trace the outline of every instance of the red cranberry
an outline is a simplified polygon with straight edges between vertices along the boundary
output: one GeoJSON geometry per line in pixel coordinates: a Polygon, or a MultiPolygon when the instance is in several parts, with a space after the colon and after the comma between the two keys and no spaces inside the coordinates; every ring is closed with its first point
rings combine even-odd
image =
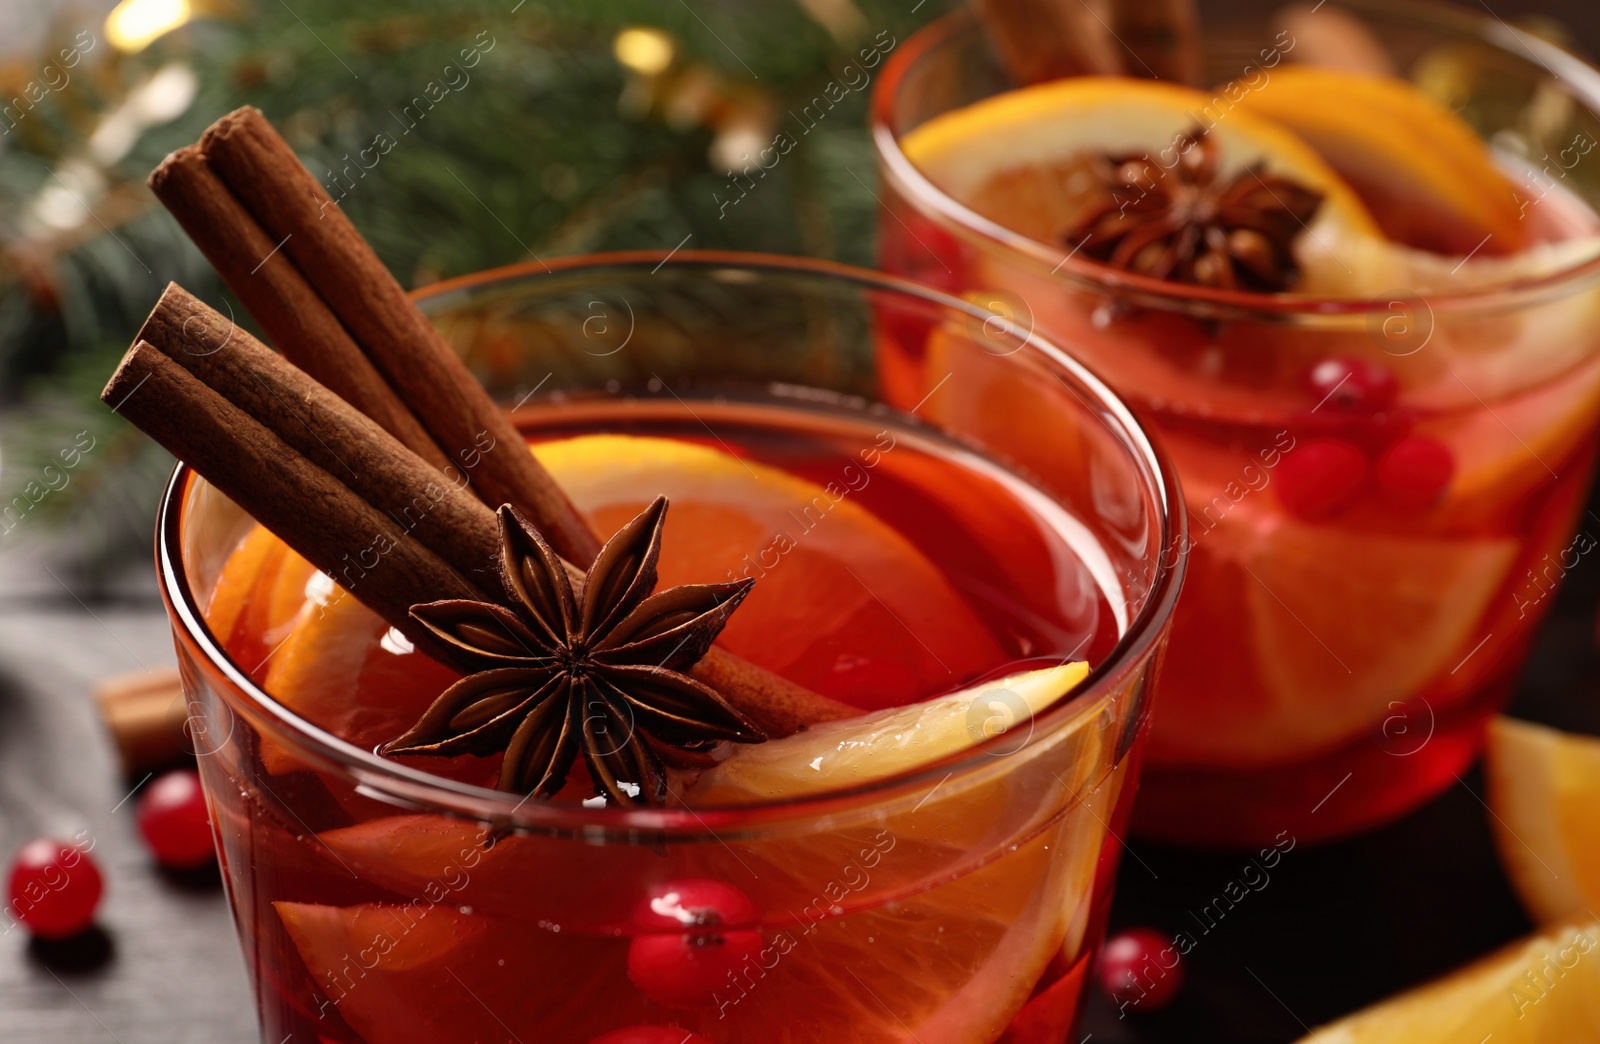
{"type": "Polygon", "coordinates": [[[1351,504],[1365,481],[1367,469],[1366,459],[1359,449],[1347,442],[1331,439],[1316,439],[1299,444],[1282,456],[1274,477],[1279,499],[1291,513],[1307,519],[1323,519],[1351,504]]]}
{"type": "Polygon", "coordinates": [[[711,1044],[704,1037],[681,1029],[650,1026],[635,1026],[609,1032],[592,1039],[588,1044],[711,1044]]]}
{"type": "Polygon", "coordinates": [[[763,971],[758,955],[764,945],[760,931],[737,927],[755,922],[756,908],[742,892],[720,880],[693,879],[660,885],[635,909],[634,926],[643,932],[632,940],[628,954],[628,973],[634,984],[654,1001],[668,1007],[689,1009],[714,1006],[718,993],[738,995],[737,976],[749,967],[751,978],[763,971]]]}
{"type": "Polygon", "coordinates": [[[215,852],[207,807],[198,776],[194,771],[185,769],[166,773],[154,781],[139,797],[136,814],[137,826],[149,849],[161,865],[176,869],[192,869],[208,864],[214,857],[215,852]]]}
{"type": "Polygon", "coordinates": [[[1134,928],[1110,937],[1102,950],[1099,967],[1099,979],[1102,989],[1120,1006],[1133,1007],[1140,1011],[1152,1011],[1165,1006],[1172,1001],[1182,984],[1181,954],[1170,937],[1149,928],[1134,928]]]}
{"type": "Polygon", "coordinates": [[[1381,364],[1358,357],[1333,357],[1320,361],[1307,374],[1307,389],[1321,407],[1349,411],[1377,412],[1392,404],[1398,394],[1398,385],[1392,372],[1381,364]]]}
{"type": "Polygon", "coordinates": [[[80,933],[93,923],[95,911],[103,890],[101,874],[89,856],[78,848],[55,839],[39,838],[28,843],[19,850],[12,864],[9,879],[9,913],[37,936],[48,939],[66,938],[80,933]]]}
{"type": "Polygon", "coordinates": [[[1411,510],[1423,510],[1436,504],[1447,490],[1454,473],[1453,456],[1447,446],[1438,440],[1427,436],[1413,435],[1396,442],[1379,459],[1376,468],[1378,483],[1386,498],[1399,507],[1411,510]]]}

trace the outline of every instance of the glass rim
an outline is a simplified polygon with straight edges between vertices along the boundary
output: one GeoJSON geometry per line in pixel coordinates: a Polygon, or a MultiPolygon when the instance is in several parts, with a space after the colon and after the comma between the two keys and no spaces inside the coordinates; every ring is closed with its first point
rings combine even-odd
{"type": "MultiPolygon", "coordinates": [[[[182,461],[176,464],[163,493],[156,526],[155,560],[169,617],[184,640],[269,723],[293,736],[297,751],[355,781],[361,787],[424,809],[545,833],[716,835],[719,827],[744,829],[826,817],[875,798],[892,799],[945,772],[945,779],[969,774],[997,761],[990,750],[1008,742],[1002,734],[977,743],[965,753],[879,779],[810,795],[727,807],[643,809],[598,808],[530,801],[519,795],[453,780],[377,756],[303,719],[268,695],[231,657],[210,630],[188,581],[181,551],[185,505],[198,474],[182,461]]],[[[1106,697],[1146,658],[1171,617],[1186,564],[1187,524],[1176,472],[1164,450],[1144,430],[1129,407],[1085,365],[1031,331],[1022,336],[1019,350],[1039,351],[1093,399],[1088,407],[1116,421],[1115,436],[1142,467],[1141,481],[1160,515],[1160,540],[1146,601],[1109,653],[1074,689],[1032,716],[1033,738],[1106,697]]],[[[418,303],[527,279],[580,272],[736,269],[757,274],[794,276],[917,298],[991,323],[1000,316],[920,284],[829,261],[769,254],[717,251],[628,251],[529,261],[453,278],[411,292],[418,303]]]]}
{"type": "MultiPolygon", "coordinates": [[[[1430,309],[1469,312],[1504,308],[1557,295],[1568,288],[1600,277],[1600,254],[1541,275],[1507,279],[1467,289],[1423,292],[1394,287],[1375,297],[1320,297],[1315,295],[1218,289],[1145,276],[1067,254],[983,217],[938,188],[903,154],[894,125],[895,100],[905,77],[919,60],[954,37],[977,29],[977,13],[964,5],[917,30],[891,56],[873,90],[869,110],[869,130],[878,159],[889,172],[911,190],[909,204],[932,213],[950,231],[985,251],[1006,250],[1046,267],[1052,277],[1127,296],[1171,310],[1186,306],[1236,315],[1269,317],[1284,320],[1391,315],[1397,294],[1425,301],[1430,309]]],[[[1493,18],[1432,0],[1339,0],[1340,6],[1438,24],[1525,61],[1519,50],[1550,71],[1570,94],[1600,116],[1600,70],[1571,51],[1493,18]]]]}

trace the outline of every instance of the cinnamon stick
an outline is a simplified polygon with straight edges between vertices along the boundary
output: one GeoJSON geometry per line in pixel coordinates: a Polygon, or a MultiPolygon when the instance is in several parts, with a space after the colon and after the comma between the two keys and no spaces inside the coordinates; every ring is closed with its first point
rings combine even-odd
{"type": "Polygon", "coordinates": [[[1019,84],[1030,85],[1072,76],[1097,75],[1127,75],[1198,85],[1202,74],[1196,0],[973,0],[1004,67],[1019,84]]]}
{"type": "MultiPolygon", "coordinates": [[[[442,474],[341,398],[174,283],[164,293],[136,338],[157,348],[322,471],[329,474],[484,591],[499,590],[495,568],[501,544],[494,512],[464,489],[465,481],[442,474]]],[[[408,605],[436,599],[410,589],[408,605]]],[[[374,607],[387,616],[405,606],[374,607]]]]}
{"type": "Polygon", "coordinates": [[[1201,53],[1195,0],[1112,0],[1111,30],[1115,38],[1130,53],[1125,68],[1128,73],[1192,86],[1200,84],[1202,73],[1201,53]]]}
{"type": "MultiPolygon", "coordinates": [[[[490,508],[509,501],[524,511],[568,562],[589,563],[603,542],[544,468],[525,450],[524,440],[259,111],[246,107],[219,120],[203,135],[200,150],[178,150],[152,177],[153,187],[202,245],[229,285],[248,287],[247,305],[258,318],[275,309],[298,308],[310,319],[278,325],[286,354],[313,359],[325,351],[365,356],[373,365],[364,371],[341,369],[362,387],[385,384],[438,448],[453,452],[485,509],[453,488],[441,500],[449,506],[416,525],[416,492],[438,484],[382,432],[364,431],[317,382],[281,364],[256,341],[222,326],[225,320],[183,292],[170,290],[141,333],[324,474],[347,483],[360,500],[387,512],[464,579],[482,582],[489,542],[499,537],[490,508]],[[236,223],[257,246],[275,240],[277,253],[264,264],[233,240],[236,223]],[[244,348],[235,359],[207,351],[225,332],[244,348]],[[274,275],[270,286],[256,285],[257,267],[274,275]]],[[[770,735],[786,735],[817,722],[853,717],[861,711],[798,686],[715,647],[691,671],[725,694],[770,735]]],[[[440,590],[418,589],[405,606],[442,597],[440,590]]],[[[373,605],[391,623],[401,606],[373,605]]],[[[388,597],[384,590],[369,586],[358,598],[388,597]]],[[[296,536],[268,524],[294,547],[296,536]]]]}
{"type": "Polygon", "coordinates": [[[520,433],[414,304],[343,213],[258,110],[246,106],[218,120],[203,134],[200,145],[208,164],[291,259],[441,448],[459,465],[472,464],[471,481],[483,500],[493,506],[509,502],[527,513],[559,554],[586,569],[602,545],[554,480],[526,449],[520,433]]]}
{"type": "Polygon", "coordinates": [[[416,418],[400,400],[299,270],[209,167],[200,149],[190,146],[172,152],[148,178],[149,186],[257,321],[269,339],[298,367],[387,430],[408,448],[438,468],[448,467],[449,461],[416,418]]]}
{"type": "Polygon", "coordinates": [[[856,717],[864,712],[860,709],[820,695],[738,657],[714,645],[690,670],[691,675],[724,695],[759,726],[768,736],[781,737],[803,731],[810,725],[856,717]]]}
{"type": "Polygon", "coordinates": [[[415,641],[426,640],[425,633],[409,619],[408,609],[426,591],[425,601],[454,597],[484,600],[483,593],[436,554],[410,538],[392,520],[155,347],[140,341],[126,354],[102,394],[101,399],[209,480],[212,484],[309,561],[415,641]]]}
{"type": "MultiPolygon", "coordinates": [[[[1019,84],[1030,85],[1078,75],[1115,75],[1124,71],[1118,47],[1111,35],[1109,19],[1093,10],[1084,0],[973,0],[1005,68],[1019,84]]],[[[1092,0],[1096,4],[1104,7],[1103,0],[1092,0]]]]}
{"type": "MultiPolygon", "coordinates": [[[[176,286],[168,288],[101,398],[191,466],[294,549],[434,657],[455,665],[449,649],[434,641],[408,617],[411,605],[452,597],[494,601],[482,592],[499,590],[491,573],[499,554],[498,526],[492,510],[443,478],[381,428],[209,307],[176,286]]],[[[788,735],[814,723],[857,716],[857,708],[820,696],[713,646],[690,672],[723,693],[770,735],[788,735]]]]}

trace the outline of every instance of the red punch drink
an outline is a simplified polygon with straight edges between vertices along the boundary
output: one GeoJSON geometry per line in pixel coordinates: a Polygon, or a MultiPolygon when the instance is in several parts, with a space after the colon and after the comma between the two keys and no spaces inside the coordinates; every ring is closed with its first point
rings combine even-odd
{"type": "MultiPolygon", "coordinates": [[[[267,1039],[391,1042],[540,1041],[611,1044],[798,1041],[1060,1042],[1074,1026],[1139,768],[1150,685],[1180,573],[1181,528],[1165,512],[1177,494],[1128,413],[1077,363],[953,301],[864,274],[811,263],[684,256],[568,263],[552,272],[491,274],[441,289],[422,305],[514,413],[531,450],[598,533],[608,538],[665,495],[657,589],[755,580],[716,646],[851,709],[851,715],[763,741],[664,751],[667,798],[658,808],[609,801],[582,760],[552,796],[495,790],[510,753],[382,754],[460,678],[355,598],[389,563],[377,552],[338,577],[322,573],[184,469],[166,502],[161,555],[225,872],[267,1039]],[[940,373],[886,375],[878,354],[907,336],[935,343],[940,373]],[[1021,416],[996,424],[984,403],[1030,386],[1021,416]]],[[[589,749],[659,723],[641,708],[637,722],[580,723],[589,749]]]]}
{"type": "MultiPolygon", "coordinates": [[[[1174,457],[1188,501],[1192,571],[1175,629],[1134,828],[1168,840],[1207,844],[1265,844],[1284,829],[1305,840],[1342,835],[1393,818],[1449,785],[1479,751],[1484,721],[1502,706],[1558,581],[1595,542],[1575,526],[1591,473],[1600,377],[1594,322],[1600,233],[1585,165],[1600,77],[1568,56],[1468,40],[1459,25],[1354,3],[1385,68],[1360,71],[1318,65],[1314,19],[1292,33],[1242,11],[1206,30],[1206,89],[1125,77],[1080,77],[1009,91],[982,30],[965,14],[939,22],[898,51],[878,89],[874,123],[884,181],[883,265],[994,309],[1084,358],[1139,410],[1174,457]],[[1521,120],[1547,90],[1562,114],[1535,128],[1521,120]],[[1562,67],[1559,89],[1544,60],[1562,67]]],[[[910,339],[883,368],[916,373],[931,350],[910,339]]]]}

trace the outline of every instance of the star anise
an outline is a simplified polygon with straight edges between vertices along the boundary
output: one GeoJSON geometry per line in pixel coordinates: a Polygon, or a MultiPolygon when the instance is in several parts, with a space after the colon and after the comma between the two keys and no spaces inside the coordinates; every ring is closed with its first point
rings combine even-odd
{"type": "Polygon", "coordinates": [[[598,793],[621,805],[660,805],[666,797],[666,777],[658,745],[699,752],[723,741],[762,742],[762,731],[715,691],[682,672],[705,654],[754,581],[676,587],[653,594],[667,500],[662,496],[604,545],[577,596],[564,565],[538,532],[508,505],[500,508],[502,604],[450,599],[411,607],[411,617],[447,648],[454,661],[474,671],[443,692],[410,730],[382,748],[385,754],[480,755],[505,752],[498,785],[503,790],[549,797],[560,791],[581,752],[598,793]]]}
{"type": "Polygon", "coordinates": [[[1145,155],[1101,155],[1093,158],[1092,167],[1106,198],[1063,234],[1063,243],[1090,257],[1126,271],[1218,288],[1279,292],[1295,287],[1301,274],[1292,249],[1295,239],[1303,233],[1323,200],[1322,194],[1295,181],[1252,164],[1219,184],[1220,148],[1215,139],[1198,126],[1174,141],[1177,162],[1168,170],[1145,155]]]}

